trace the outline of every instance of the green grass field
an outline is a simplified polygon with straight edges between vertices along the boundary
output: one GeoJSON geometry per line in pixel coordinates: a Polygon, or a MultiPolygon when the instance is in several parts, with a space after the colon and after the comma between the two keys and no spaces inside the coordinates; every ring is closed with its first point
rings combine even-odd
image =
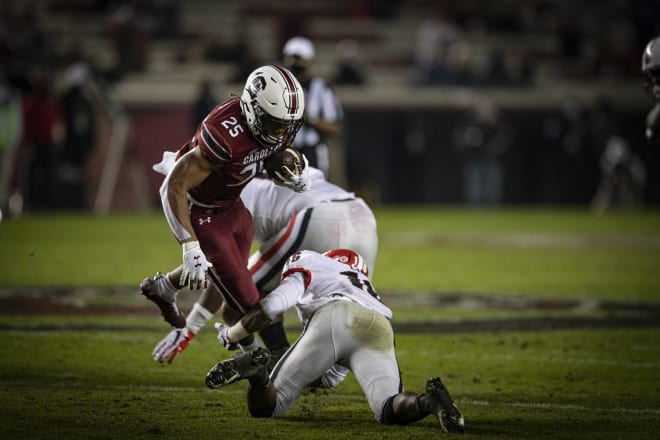
{"type": "MultiPolygon", "coordinates": [[[[395,207],[376,209],[381,244],[373,282],[386,303],[393,307],[399,360],[405,388],[420,391],[429,375],[441,375],[466,417],[466,439],[658,439],[660,421],[660,212],[614,213],[598,217],[582,210],[531,209],[477,210],[395,207]]],[[[159,212],[147,215],[100,218],[75,215],[35,216],[0,222],[0,299],[5,309],[0,314],[0,329],[6,348],[0,360],[0,438],[136,438],[175,439],[183,438],[328,439],[345,435],[362,439],[397,439],[445,437],[431,417],[407,427],[377,425],[357,384],[351,376],[335,390],[304,396],[281,420],[258,420],[247,416],[244,382],[217,390],[207,390],[203,379],[210,366],[230,355],[219,346],[210,327],[204,330],[173,365],[162,365],[151,360],[151,348],[169,331],[156,311],[134,288],[144,276],[177,266],[181,253],[159,212]],[[17,295],[33,298],[34,310],[10,311],[17,295]],[[60,304],[70,313],[40,311],[41,303],[60,304]],[[97,312],[108,305],[115,310],[112,314],[97,312]],[[127,313],[138,305],[148,313],[127,313]]],[[[292,314],[285,317],[291,340],[299,329],[292,314]]],[[[186,306],[195,299],[192,294],[182,294],[186,306]]]]}

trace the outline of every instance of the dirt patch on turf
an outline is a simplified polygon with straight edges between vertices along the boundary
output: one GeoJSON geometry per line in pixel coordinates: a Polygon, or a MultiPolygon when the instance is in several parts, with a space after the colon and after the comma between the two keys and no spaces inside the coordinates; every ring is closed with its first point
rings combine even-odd
{"type": "MultiPolygon", "coordinates": [[[[493,318],[478,318],[424,321],[394,322],[393,326],[398,333],[446,333],[547,330],[585,328],[625,328],[660,327],[660,304],[633,302],[582,300],[545,299],[486,295],[480,294],[419,292],[415,294],[398,294],[394,292],[386,295],[391,308],[414,306],[496,311],[553,313],[553,316],[532,316],[493,318]]],[[[0,289],[0,315],[81,315],[104,316],[158,316],[158,312],[153,304],[137,293],[135,289],[0,289]],[[101,297],[111,300],[99,303],[101,297]]],[[[181,295],[180,306],[187,311],[196,299],[197,295],[181,295]]],[[[0,328],[11,329],[16,327],[5,325],[0,328]]]]}

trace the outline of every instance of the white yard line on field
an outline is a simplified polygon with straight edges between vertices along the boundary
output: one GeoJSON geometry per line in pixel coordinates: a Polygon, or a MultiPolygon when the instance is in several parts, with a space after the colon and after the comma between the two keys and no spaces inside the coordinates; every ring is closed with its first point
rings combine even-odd
{"type": "MultiPolygon", "coordinates": [[[[455,399],[459,405],[489,406],[507,407],[531,409],[575,411],[597,411],[624,414],[660,414],[660,408],[632,408],[618,407],[598,408],[581,405],[569,404],[557,404],[546,402],[494,402],[482,400],[464,399],[455,399]]],[[[46,384],[39,384],[38,388],[69,389],[98,389],[118,391],[172,392],[193,393],[207,392],[238,395],[244,395],[246,390],[242,387],[229,387],[218,390],[212,390],[201,387],[197,388],[191,387],[164,386],[144,385],[94,385],[86,383],[62,383],[53,382],[46,384]]],[[[356,401],[364,401],[365,397],[361,394],[323,394],[323,398],[338,399],[346,399],[356,401]]],[[[1,387],[34,387],[34,383],[30,381],[13,381],[0,381],[1,387]]]]}
{"type": "MultiPolygon", "coordinates": [[[[549,363],[562,364],[603,366],[612,367],[612,366],[628,368],[660,368],[660,362],[648,362],[642,361],[638,362],[632,361],[624,361],[607,359],[587,358],[571,358],[563,356],[529,356],[507,355],[496,355],[480,354],[478,358],[480,360],[502,361],[515,362],[528,362],[536,364],[549,363]]],[[[413,350],[398,349],[397,354],[401,357],[424,354],[432,356],[437,352],[430,350],[426,350],[420,349],[412,351],[413,350]]],[[[455,359],[465,360],[465,355],[453,354],[443,354],[440,358],[444,360],[455,359]]]]}
{"type": "Polygon", "coordinates": [[[466,399],[458,399],[457,403],[469,405],[482,406],[495,406],[516,407],[530,409],[557,410],[586,411],[596,411],[616,413],[649,414],[660,414],[660,409],[656,408],[629,408],[619,407],[597,408],[580,405],[570,404],[555,404],[544,402],[494,402],[466,399]]]}
{"type": "Polygon", "coordinates": [[[605,234],[601,235],[595,234],[538,233],[495,232],[491,233],[485,232],[465,233],[461,232],[449,233],[442,233],[422,231],[407,231],[382,233],[380,237],[382,243],[392,247],[425,247],[458,245],[465,246],[536,248],[619,248],[660,249],[660,235],[639,235],[629,234],[623,235],[605,234]]]}

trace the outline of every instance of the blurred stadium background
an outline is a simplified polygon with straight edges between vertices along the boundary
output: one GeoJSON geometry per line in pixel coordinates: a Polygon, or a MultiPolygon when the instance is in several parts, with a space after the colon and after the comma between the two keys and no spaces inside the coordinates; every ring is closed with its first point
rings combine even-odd
{"type": "Polygon", "coordinates": [[[469,205],[533,204],[595,206],[601,210],[615,206],[652,206],[660,203],[660,152],[644,140],[644,118],[652,103],[643,91],[639,57],[646,42],[659,32],[660,1],[624,0],[573,2],[557,0],[453,1],[407,0],[249,0],[235,1],[187,0],[115,1],[109,0],[31,0],[2,2],[1,10],[0,55],[2,59],[2,178],[0,182],[0,205],[6,214],[57,209],[83,209],[101,213],[157,209],[157,187],[161,179],[150,168],[164,149],[175,149],[191,135],[199,119],[194,107],[205,82],[217,100],[240,92],[247,73],[260,64],[279,62],[282,44],[290,36],[305,35],[315,43],[317,55],[311,70],[334,83],[345,112],[343,135],[332,140],[330,179],[359,193],[373,204],[406,203],[469,205]],[[66,120],[65,96],[81,84],[94,114],[93,121],[72,121],[92,127],[88,139],[64,139],[56,115],[66,120]],[[625,157],[630,185],[600,204],[594,199],[608,169],[625,157]],[[35,100],[43,106],[35,119],[24,112],[35,100]]]}

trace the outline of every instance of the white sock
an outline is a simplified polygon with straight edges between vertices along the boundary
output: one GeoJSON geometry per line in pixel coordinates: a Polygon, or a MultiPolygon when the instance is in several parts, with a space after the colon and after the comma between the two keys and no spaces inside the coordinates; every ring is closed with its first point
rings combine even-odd
{"type": "Polygon", "coordinates": [[[169,278],[169,274],[164,274],[166,275],[160,277],[156,277],[155,281],[158,294],[164,299],[168,301],[172,302],[176,301],[178,294],[179,290],[173,285],[169,278]]]}
{"type": "Polygon", "coordinates": [[[202,327],[213,317],[213,313],[211,312],[199,303],[195,303],[191,311],[188,315],[186,321],[186,327],[191,331],[196,334],[197,334],[202,327]]]}

